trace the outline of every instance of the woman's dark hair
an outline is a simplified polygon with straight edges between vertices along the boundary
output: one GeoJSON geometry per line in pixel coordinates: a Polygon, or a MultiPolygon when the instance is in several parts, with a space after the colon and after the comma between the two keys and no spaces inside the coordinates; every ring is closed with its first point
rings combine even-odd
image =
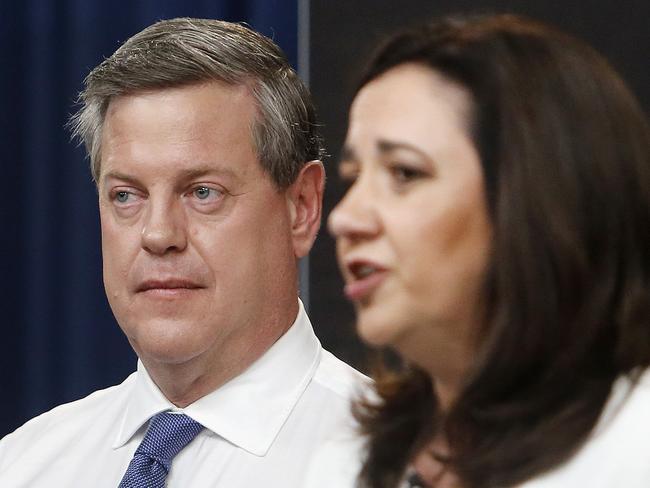
{"type": "Polygon", "coordinates": [[[379,401],[363,400],[355,408],[367,438],[368,448],[360,485],[375,488],[394,487],[412,456],[436,435],[444,435],[451,454],[445,461],[467,488],[512,486],[559,465],[579,449],[599,419],[615,379],[625,374],[634,381],[650,361],[650,127],[639,104],[607,62],[589,46],[548,26],[514,15],[446,18],[398,34],[381,47],[372,61],[358,89],[400,64],[418,62],[468,90],[473,100],[472,139],[480,154],[493,233],[491,262],[485,281],[486,316],[479,333],[478,354],[453,405],[442,413],[428,377],[413,367],[399,374],[383,373],[376,378],[379,401]]]}

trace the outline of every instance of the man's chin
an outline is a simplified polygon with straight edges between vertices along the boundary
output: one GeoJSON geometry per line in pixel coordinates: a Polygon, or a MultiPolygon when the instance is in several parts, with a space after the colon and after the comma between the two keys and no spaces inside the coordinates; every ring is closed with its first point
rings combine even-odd
{"type": "Polygon", "coordinates": [[[177,366],[189,363],[205,352],[205,344],[195,340],[183,340],[183,338],[175,337],[166,338],[158,336],[151,340],[145,337],[141,337],[136,339],[128,339],[137,355],[146,365],[150,364],[177,366]]]}

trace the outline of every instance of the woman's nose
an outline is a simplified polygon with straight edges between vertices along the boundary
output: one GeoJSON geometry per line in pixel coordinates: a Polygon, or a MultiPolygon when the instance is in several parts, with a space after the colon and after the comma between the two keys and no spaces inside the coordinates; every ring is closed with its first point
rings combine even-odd
{"type": "Polygon", "coordinates": [[[371,237],[377,234],[380,228],[378,216],[374,203],[374,195],[372,190],[368,184],[358,179],[349,189],[342,199],[331,212],[328,218],[328,230],[333,237],[338,238],[356,238],[371,237]]]}

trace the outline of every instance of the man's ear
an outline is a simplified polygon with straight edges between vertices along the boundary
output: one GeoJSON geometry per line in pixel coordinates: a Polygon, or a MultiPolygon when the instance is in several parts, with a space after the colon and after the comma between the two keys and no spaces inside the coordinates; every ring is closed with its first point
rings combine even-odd
{"type": "Polygon", "coordinates": [[[320,227],[322,210],[322,202],[325,180],[325,173],[323,165],[320,161],[315,160],[307,163],[301,170],[297,178],[287,191],[287,196],[290,214],[293,246],[295,257],[300,259],[309,253],[320,227]]]}

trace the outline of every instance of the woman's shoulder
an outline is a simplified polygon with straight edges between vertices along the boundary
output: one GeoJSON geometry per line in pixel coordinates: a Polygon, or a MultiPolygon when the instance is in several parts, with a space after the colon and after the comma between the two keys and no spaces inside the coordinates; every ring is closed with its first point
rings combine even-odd
{"type": "Polygon", "coordinates": [[[548,473],[523,484],[520,488],[558,488],[570,486],[588,486],[592,488],[609,488],[623,486],[627,488],[648,488],[650,484],[650,368],[634,380],[629,377],[622,377],[617,380],[599,422],[586,442],[575,455],[562,465],[548,473]]]}

